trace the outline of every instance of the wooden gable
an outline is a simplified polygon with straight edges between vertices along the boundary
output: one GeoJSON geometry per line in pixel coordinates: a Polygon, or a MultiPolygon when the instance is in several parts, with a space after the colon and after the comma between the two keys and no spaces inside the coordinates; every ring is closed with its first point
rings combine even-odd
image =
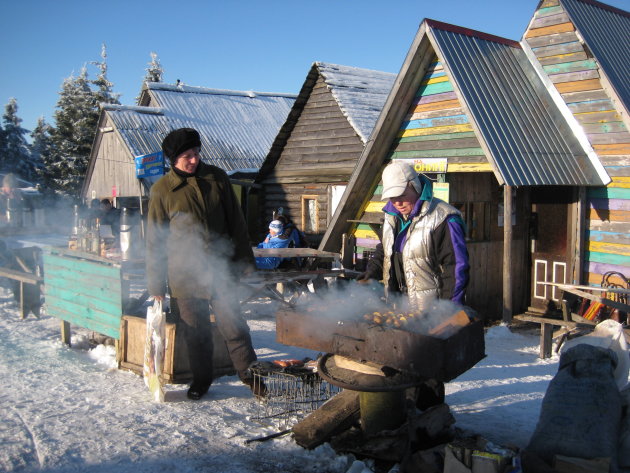
{"type": "Polygon", "coordinates": [[[274,170],[269,174],[279,180],[286,181],[285,177],[293,180],[313,181],[313,177],[318,176],[327,182],[347,181],[363,148],[363,143],[344,115],[321,75],[316,81],[296,123],[287,139],[274,170]]]}
{"type": "Polygon", "coordinates": [[[606,77],[606,73],[593,55],[563,6],[561,0],[546,0],[540,4],[524,36],[524,40],[581,127],[612,181],[605,187],[587,188],[587,202],[583,276],[584,282],[600,284],[605,273],[615,271],[630,276],[630,134],[628,126],[630,121],[624,106],[617,98],[606,77]]]}

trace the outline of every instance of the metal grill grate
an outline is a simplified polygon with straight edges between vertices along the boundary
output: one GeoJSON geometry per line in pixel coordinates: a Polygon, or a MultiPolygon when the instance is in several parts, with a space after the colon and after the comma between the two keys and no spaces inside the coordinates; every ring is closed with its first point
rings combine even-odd
{"type": "Polygon", "coordinates": [[[316,410],[325,402],[342,389],[325,382],[314,369],[303,367],[288,367],[284,368],[268,362],[259,362],[250,368],[254,376],[254,383],[264,383],[267,389],[266,397],[257,403],[257,411],[250,419],[265,425],[272,425],[282,429],[288,429],[307,415],[316,410]]]}

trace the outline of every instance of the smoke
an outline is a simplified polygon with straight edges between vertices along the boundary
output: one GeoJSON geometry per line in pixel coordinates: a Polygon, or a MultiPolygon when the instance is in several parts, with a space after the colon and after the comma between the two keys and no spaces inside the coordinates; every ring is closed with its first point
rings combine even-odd
{"type": "Polygon", "coordinates": [[[411,308],[406,295],[394,293],[385,298],[383,285],[373,280],[366,284],[340,278],[330,279],[326,285],[315,285],[315,292],[305,293],[298,299],[296,306],[297,313],[306,311],[343,323],[355,323],[360,322],[405,330],[417,333],[428,334],[440,338],[448,338],[457,330],[475,317],[474,310],[448,300],[433,300],[422,312],[411,308]]]}

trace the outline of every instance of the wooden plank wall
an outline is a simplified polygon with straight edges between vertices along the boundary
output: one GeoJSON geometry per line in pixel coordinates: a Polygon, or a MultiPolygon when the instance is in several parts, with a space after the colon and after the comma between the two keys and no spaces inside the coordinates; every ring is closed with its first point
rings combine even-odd
{"type": "Polygon", "coordinates": [[[116,339],[120,337],[120,323],[122,315],[122,287],[120,266],[63,255],[52,250],[43,254],[46,307],[49,315],[116,339]]]}
{"type": "Polygon", "coordinates": [[[484,153],[473,131],[471,123],[454,91],[453,86],[442,65],[436,57],[428,69],[404,122],[402,123],[398,138],[393,145],[389,158],[448,158],[448,172],[491,171],[484,153]]]}
{"type": "MultiPolygon", "coordinates": [[[[101,136],[94,169],[92,175],[92,177],[87,189],[86,196],[89,201],[92,197],[92,190],[98,199],[112,196],[112,185],[116,186],[118,196],[138,196],[140,191],[135,172],[135,164],[129,155],[129,151],[121,142],[119,136],[114,132],[100,132],[101,136]]],[[[113,126],[113,122],[109,121],[103,127],[109,127],[113,126]]]]}
{"type": "Polygon", "coordinates": [[[327,228],[328,222],[328,185],[346,184],[363,149],[363,143],[344,115],[321,75],[317,80],[314,87],[274,169],[274,179],[266,180],[265,191],[264,218],[268,220],[276,208],[283,207],[293,221],[299,225],[301,220],[301,203],[303,195],[317,195],[319,233],[307,235],[312,244],[318,243],[327,228]]]}
{"type": "Polygon", "coordinates": [[[630,134],[612,100],[611,95],[600,78],[600,71],[597,62],[589,53],[589,49],[582,44],[567,14],[559,0],[546,0],[535,14],[525,38],[540,63],[572,112],[585,131],[590,142],[613,181],[605,188],[587,188],[588,203],[583,276],[583,283],[600,284],[604,273],[614,270],[630,277],[630,134]]]}

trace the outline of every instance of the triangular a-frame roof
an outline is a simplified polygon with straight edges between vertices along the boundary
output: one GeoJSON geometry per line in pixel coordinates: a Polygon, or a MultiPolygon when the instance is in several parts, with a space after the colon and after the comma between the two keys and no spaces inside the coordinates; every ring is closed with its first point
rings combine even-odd
{"type": "Polygon", "coordinates": [[[345,118],[363,144],[368,140],[396,77],[396,74],[368,69],[322,62],[314,62],[311,67],[306,77],[300,92],[285,122],[273,143],[267,156],[262,166],[257,180],[260,181],[274,169],[280,157],[289,137],[297,124],[318,79],[323,80],[345,118]]]}
{"type": "Polygon", "coordinates": [[[325,249],[338,249],[342,234],[350,229],[348,221],[356,218],[365,206],[378,182],[382,168],[391,155],[390,151],[409,119],[408,114],[411,106],[422,94],[422,86],[427,82],[426,74],[436,57],[441,64],[463,111],[462,117],[474,133],[499,183],[514,186],[555,185],[605,185],[610,179],[588,143],[577,138],[518,42],[427,19],[421,25],[385,105],[320,246],[325,249]]]}

